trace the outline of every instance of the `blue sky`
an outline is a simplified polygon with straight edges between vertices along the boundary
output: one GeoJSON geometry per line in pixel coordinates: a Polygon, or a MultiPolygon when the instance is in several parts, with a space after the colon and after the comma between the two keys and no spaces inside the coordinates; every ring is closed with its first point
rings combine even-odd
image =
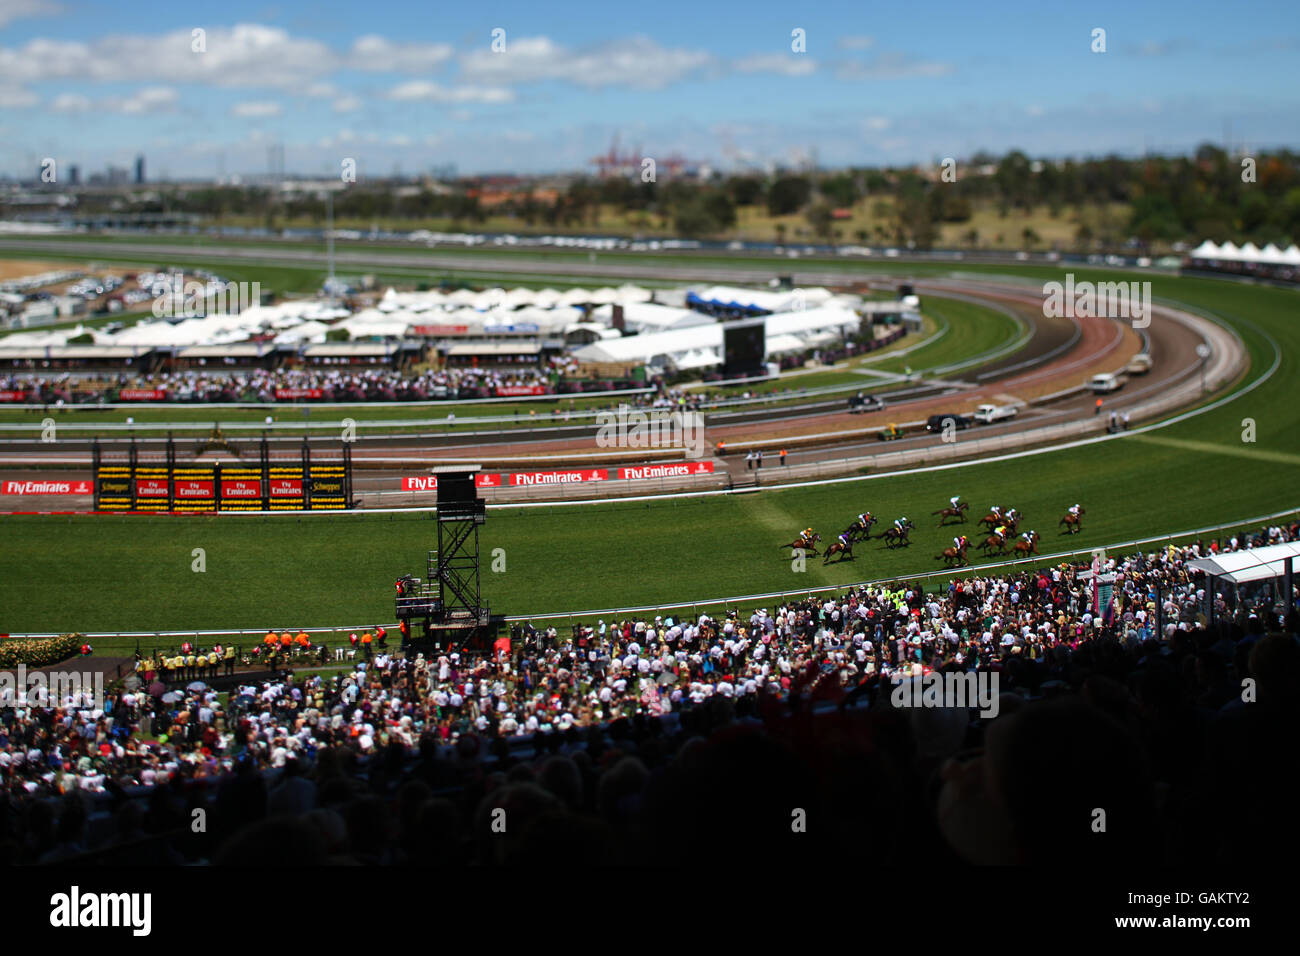
{"type": "Polygon", "coordinates": [[[624,147],[658,158],[675,152],[726,169],[815,158],[822,165],[922,162],[1018,147],[1038,157],[1184,150],[1225,136],[1249,147],[1300,145],[1300,4],[1293,2],[944,3],[632,2],[476,3],[265,0],[181,3],[146,0],[0,0],[0,174],[29,176],[47,155],[91,171],[146,155],[150,175],[181,177],[264,172],[270,143],[283,143],[288,171],[336,175],[343,157],[356,160],[359,175],[418,172],[452,162],[463,172],[542,172],[581,168],[618,134],[624,147]],[[1106,53],[1091,52],[1093,28],[1106,30],[1106,53]],[[505,30],[505,51],[491,50],[494,29],[505,30]],[[804,31],[805,53],[791,51],[795,29],[804,31]],[[193,51],[193,30],[205,30],[205,51],[193,51]]]}

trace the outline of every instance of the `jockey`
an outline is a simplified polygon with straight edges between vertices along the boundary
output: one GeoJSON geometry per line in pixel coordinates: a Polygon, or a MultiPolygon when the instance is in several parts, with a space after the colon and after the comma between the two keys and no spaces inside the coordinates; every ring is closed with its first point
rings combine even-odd
{"type": "Polygon", "coordinates": [[[841,544],[846,550],[851,548],[851,544],[848,533],[844,532],[839,535],[838,539],[841,544]]]}
{"type": "Polygon", "coordinates": [[[993,534],[997,536],[1003,544],[1005,544],[1007,531],[1006,525],[1001,525],[994,529],[993,534]]]}
{"type": "Polygon", "coordinates": [[[1067,510],[1069,513],[1077,518],[1079,515],[1081,505],[1077,503],[1067,510]]]}
{"type": "Polygon", "coordinates": [[[957,509],[960,501],[960,495],[956,496],[952,496],[950,499],[950,502],[953,509],[957,509]]]}
{"type": "Polygon", "coordinates": [[[813,532],[813,528],[806,528],[800,535],[800,539],[805,542],[808,542],[812,540],[813,532]]]}
{"type": "Polygon", "coordinates": [[[965,547],[967,543],[967,539],[965,535],[961,535],[954,537],[954,547],[959,551],[965,547]]]}
{"type": "Polygon", "coordinates": [[[1016,508],[1010,508],[1005,516],[1008,521],[1017,522],[1020,516],[1016,508]]]}
{"type": "Polygon", "coordinates": [[[857,522],[861,528],[865,529],[868,525],[870,520],[869,512],[865,512],[857,516],[857,522]]]}
{"type": "Polygon", "coordinates": [[[1026,532],[1022,533],[1020,537],[1027,542],[1031,542],[1036,533],[1031,530],[1026,532]]]}
{"type": "Polygon", "coordinates": [[[895,520],[894,525],[896,532],[903,533],[908,522],[906,515],[895,520]]]}
{"type": "Polygon", "coordinates": [[[998,506],[995,505],[990,507],[990,512],[996,517],[1000,519],[1003,517],[1002,513],[1002,509],[998,506]]]}

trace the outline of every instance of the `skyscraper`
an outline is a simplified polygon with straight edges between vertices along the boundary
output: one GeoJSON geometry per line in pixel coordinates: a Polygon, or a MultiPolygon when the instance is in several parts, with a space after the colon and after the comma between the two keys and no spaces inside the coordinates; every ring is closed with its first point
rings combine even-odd
{"type": "Polygon", "coordinates": [[[135,165],[135,177],[134,182],[137,184],[143,184],[145,181],[145,157],[141,154],[136,156],[135,165]]]}

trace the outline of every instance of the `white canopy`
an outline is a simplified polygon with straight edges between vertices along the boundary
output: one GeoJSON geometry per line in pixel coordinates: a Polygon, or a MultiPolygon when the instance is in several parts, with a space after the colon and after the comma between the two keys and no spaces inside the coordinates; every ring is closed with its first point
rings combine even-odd
{"type": "Polygon", "coordinates": [[[1295,558],[1300,557],[1300,542],[1287,542],[1279,544],[1223,554],[1188,562],[1188,567],[1204,571],[1210,576],[1224,578],[1236,584],[1285,576],[1287,562],[1291,562],[1293,573],[1300,570],[1295,558]]]}

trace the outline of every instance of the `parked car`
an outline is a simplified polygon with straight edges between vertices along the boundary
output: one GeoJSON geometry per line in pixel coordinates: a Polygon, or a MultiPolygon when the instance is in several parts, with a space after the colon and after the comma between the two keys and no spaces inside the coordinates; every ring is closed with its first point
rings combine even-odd
{"type": "Polygon", "coordinates": [[[856,413],[882,410],[886,404],[880,399],[873,395],[869,395],[859,392],[857,395],[850,397],[848,403],[850,413],[856,413]]]}
{"type": "Polygon", "coordinates": [[[1140,375],[1145,374],[1150,371],[1152,364],[1151,356],[1147,353],[1143,352],[1136,355],[1125,368],[1125,372],[1130,375],[1140,375]]]}
{"type": "Polygon", "coordinates": [[[1014,418],[1018,411],[1016,406],[1011,405],[999,406],[991,404],[981,404],[976,410],[973,416],[975,423],[990,424],[995,422],[1014,418]]]}
{"type": "Polygon", "coordinates": [[[1094,376],[1090,383],[1090,388],[1093,393],[1098,394],[1104,394],[1113,392],[1122,387],[1123,381],[1119,375],[1111,373],[1103,373],[1094,376]]]}
{"type": "Polygon", "coordinates": [[[939,414],[930,416],[927,420],[926,429],[931,432],[938,432],[944,430],[946,422],[951,421],[954,428],[958,430],[963,430],[972,426],[972,420],[968,417],[955,414],[939,414]]]}

